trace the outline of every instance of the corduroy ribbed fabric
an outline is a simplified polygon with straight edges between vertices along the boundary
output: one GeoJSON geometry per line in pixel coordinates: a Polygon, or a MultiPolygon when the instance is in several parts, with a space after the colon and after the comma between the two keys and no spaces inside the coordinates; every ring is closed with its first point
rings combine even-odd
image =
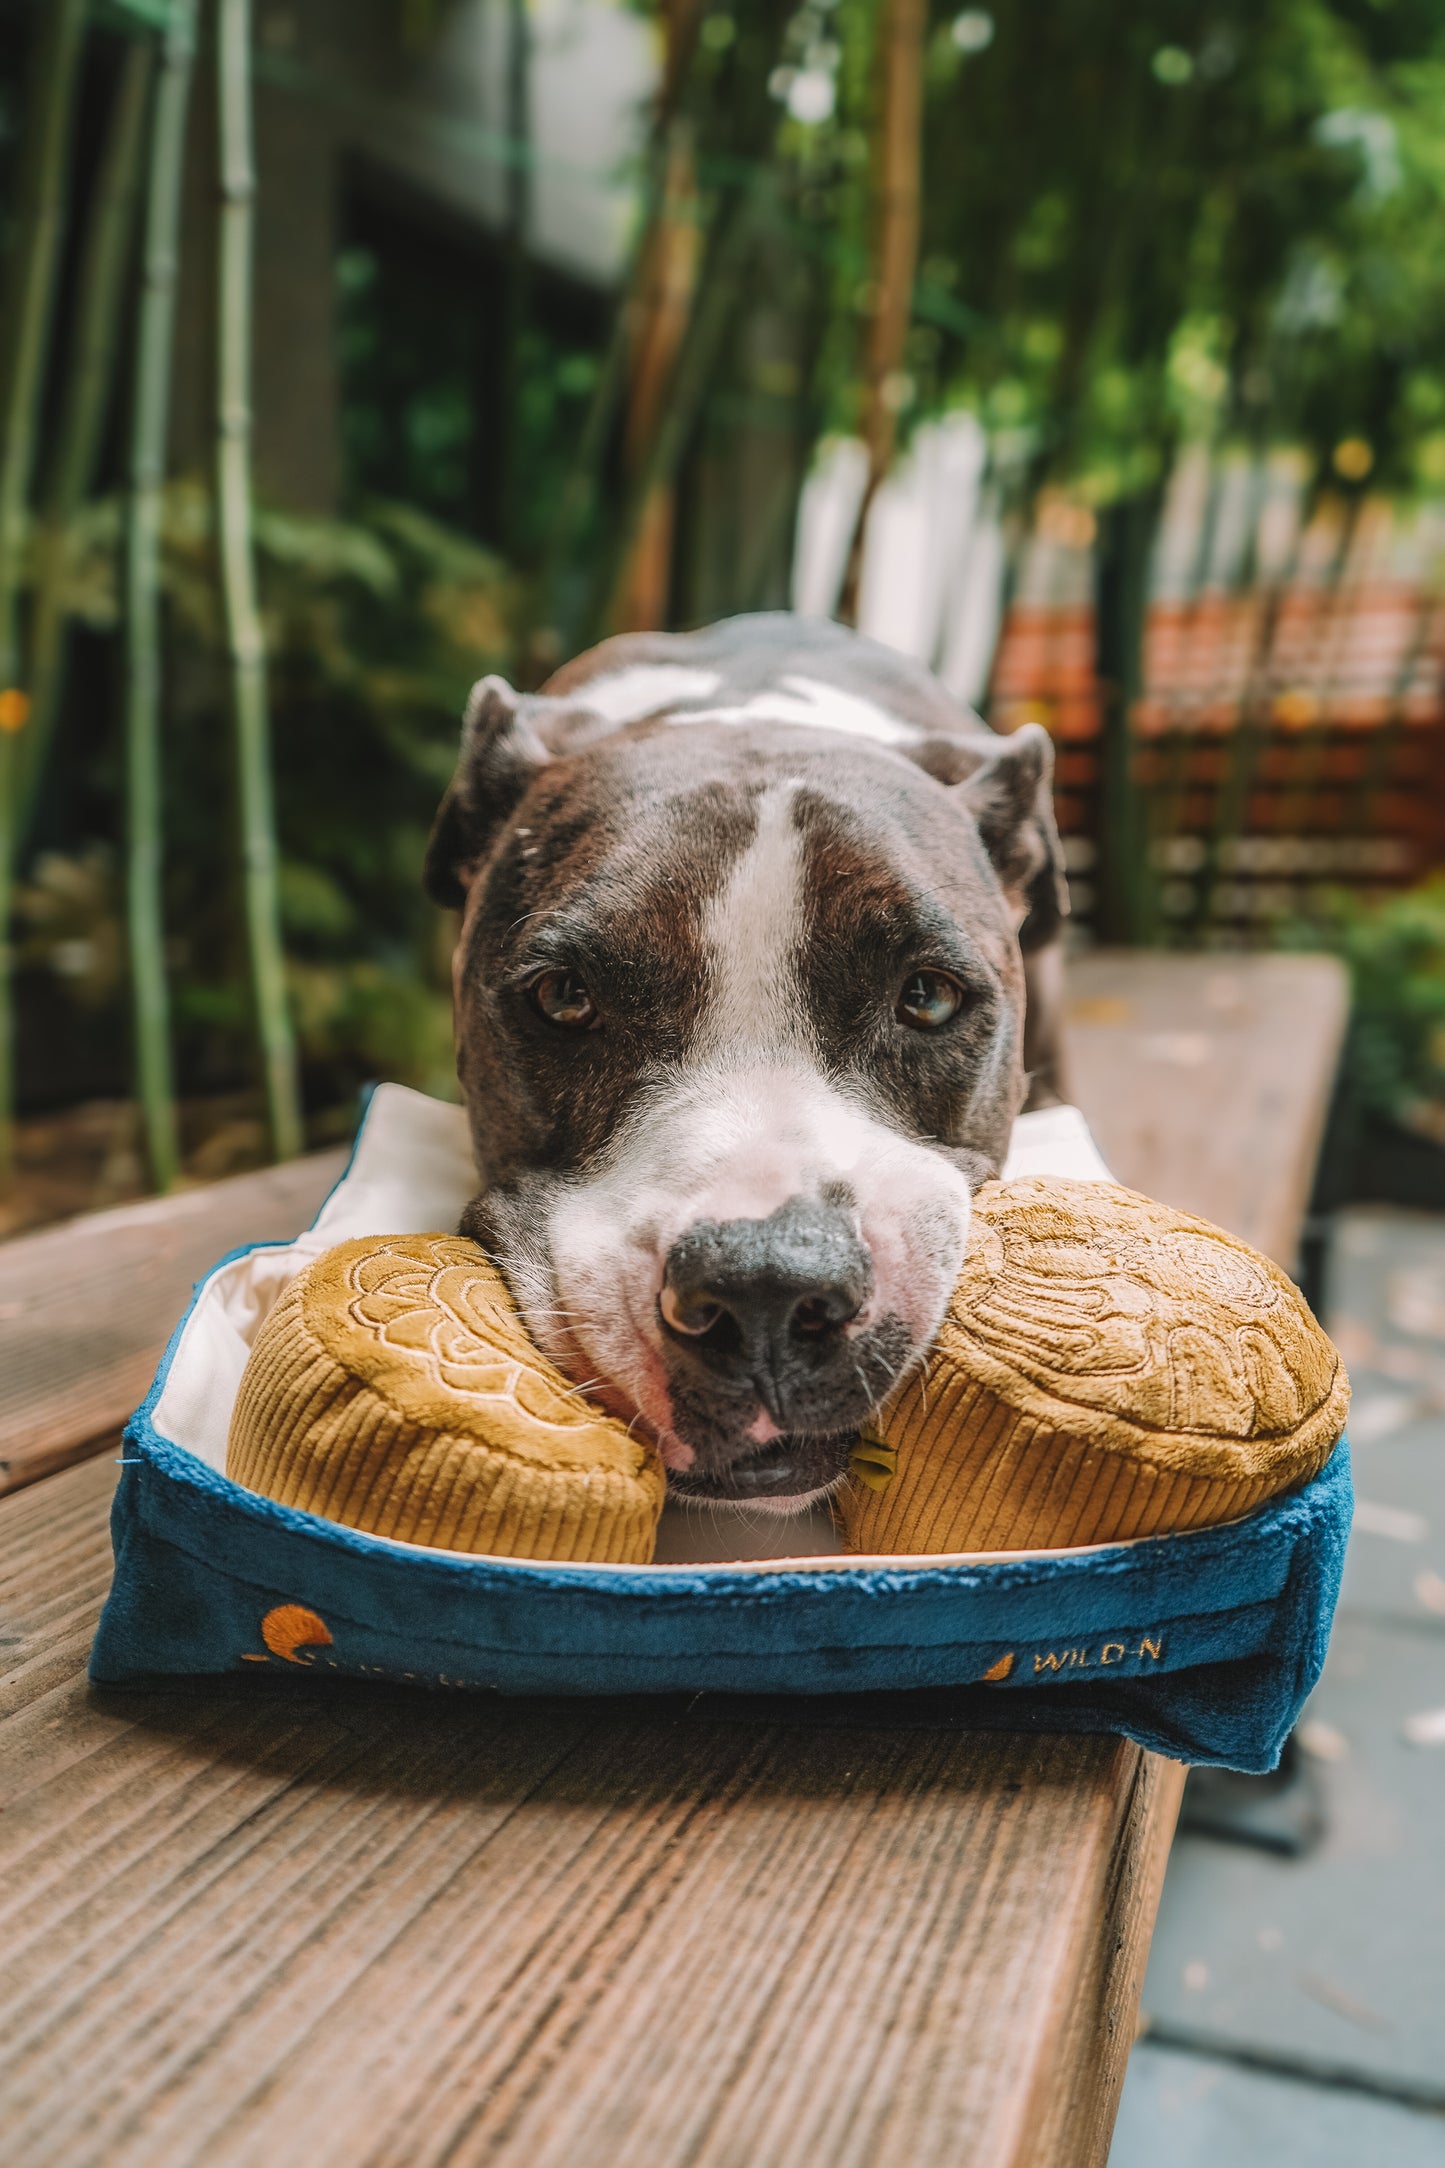
{"type": "Polygon", "coordinates": [[[892,1450],[892,1474],[862,1466],[838,1502],[848,1547],[864,1554],[1051,1549],[1180,1532],[1230,1520],[1308,1480],[1323,1466],[1344,1428],[1350,1390],[1339,1356],[1287,1276],[1255,1250],[1209,1224],[1112,1185],[1034,1177],[981,1190],[965,1266],[926,1370],[909,1380],[864,1436],[892,1450]]]}
{"type": "Polygon", "coordinates": [[[260,1329],[240,1387],[229,1435],[226,1473],[244,1486],[281,1503],[375,1535],[448,1550],[542,1560],[626,1564],[650,1562],[666,1485],[657,1452],[577,1394],[527,1337],[500,1274],[475,1244],[453,1235],[357,1239],[328,1251],[291,1283],[260,1329]]]}

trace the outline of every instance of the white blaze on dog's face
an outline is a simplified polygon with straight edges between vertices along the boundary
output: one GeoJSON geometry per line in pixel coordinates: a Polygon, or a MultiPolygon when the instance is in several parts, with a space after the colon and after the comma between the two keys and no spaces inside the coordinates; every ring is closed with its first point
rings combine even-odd
{"type": "Polygon", "coordinates": [[[959,1270],[974,1183],[999,1167],[1024,1089],[1018,895],[1040,854],[1015,836],[1034,822],[1041,778],[1038,749],[898,747],[908,722],[889,717],[894,744],[758,714],[759,696],[722,703],[702,672],[673,668],[663,699],[692,698],[697,720],[618,721],[605,676],[594,709],[583,696],[523,704],[497,687],[483,696],[429,863],[434,887],[467,901],[456,971],[459,1054],[484,1187],[464,1224],[498,1254],[536,1338],[579,1384],[659,1437],[675,1487],[704,1495],[799,1501],[837,1479],[855,1426],[930,1345],[959,1270]]]}
{"type": "MultiPolygon", "coordinates": [[[[866,1093],[845,1087],[819,1039],[804,979],[808,958],[803,839],[797,822],[799,782],[791,777],[761,788],[755,834],[700,914],[702,998],[684,1059],[668,1078],[645,1089],[595,1169],[560,1191],[549,1218],[552,1285],[572,1316],[574,1336],[602,1377],[622,1387],[661,1438],[670,1467],[684,1471],[714,1442],[725,1453],[741,1435],[759,1445],[805,1428],[833,1438],[857,1423],[934,1333],[958,1269],[968,1225],[971,1192],[964,1172],[871,1110],[866,1093]],[[840,1345],[831,1364],[774,1362],[771,1378],[745,1367],[726,1396],[667,1362],[658,1313],[670,1257],[694,1227],[763,1226],[798,1199],[834,1213],[845,1274],[849,1236],[867,1258],[867,1288],[855,1313],[839,1322],[840,1345]]],[[[830,1284],[827,1224],[812,1229],[821,1284],[830,1284]]]]}

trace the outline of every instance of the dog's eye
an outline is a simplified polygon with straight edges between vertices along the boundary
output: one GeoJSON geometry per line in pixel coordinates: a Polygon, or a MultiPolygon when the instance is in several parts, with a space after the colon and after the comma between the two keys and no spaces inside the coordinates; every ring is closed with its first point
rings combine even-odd
{"type": "Polygon", "coordinates": [[[591,1029],[599,1020],[597,1008],[581,979],[574,970],[556,969],[543,972],[530,982],[527,991],[534,1006],[548,1021],[568,1029],[591,1029]]]}
{"type": "Polygon", "coordinates": [[[921,970],[909,976],[899,995],[894,1012],[901,1022],[918,1030],[934,1030],[951,1021],[963,1004],[963,988],[950,975],[934,970],[921,970]]]}

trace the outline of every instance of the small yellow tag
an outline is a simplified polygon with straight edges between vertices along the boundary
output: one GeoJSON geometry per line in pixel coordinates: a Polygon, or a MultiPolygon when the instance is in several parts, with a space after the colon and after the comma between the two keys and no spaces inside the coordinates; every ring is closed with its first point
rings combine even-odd
{"type": "Polygon", "coordinates": [[[897,1453],[895,1448],[865,1434],[852,1449],[849,1461],[850,1474],[865,1487],[876,1492],[887,1487],[896,1470],[897,1453]]]}

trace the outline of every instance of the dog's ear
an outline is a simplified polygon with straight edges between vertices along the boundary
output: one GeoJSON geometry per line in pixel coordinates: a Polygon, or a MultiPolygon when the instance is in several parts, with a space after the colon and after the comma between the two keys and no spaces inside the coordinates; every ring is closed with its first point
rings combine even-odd
{"type": "Polygon", "coordinates": [[[1052,808],[1053,744],[1045,728],[1030,722],[1006,737],[928,738],[912,756],[937,779],[960,789],[975,818],[982,841],[1012,908],[1017,912],[1025,945],[1032,948],[1056,932],[1069,907],[1062,848],[1052,808]]]}
{"type": "Polygon", "coordinates": [[[519,694],[499,676],[489,676],[475,684],[465,709],[458,763],[434,821],[424,863],[424,886],[434,901],[446,907],[462,907],[472,878],[487,852],[498,828],[519,801],[535,775],[563,749],[564,721],[580,721],[571,702],[519,694]]]}
{"type": "Polygon", "coordinates": [[[517,803],[532,778],[549,759],[548,749],[531,724],[527,702],[499,676],[487,676],[473,687],[464,713],[459,754],[453,778],[440,804],[429,839],[423,874],[425,889],[437,904],[458,908],[464,905],[470,881],[500,823],[517,803]]]}

